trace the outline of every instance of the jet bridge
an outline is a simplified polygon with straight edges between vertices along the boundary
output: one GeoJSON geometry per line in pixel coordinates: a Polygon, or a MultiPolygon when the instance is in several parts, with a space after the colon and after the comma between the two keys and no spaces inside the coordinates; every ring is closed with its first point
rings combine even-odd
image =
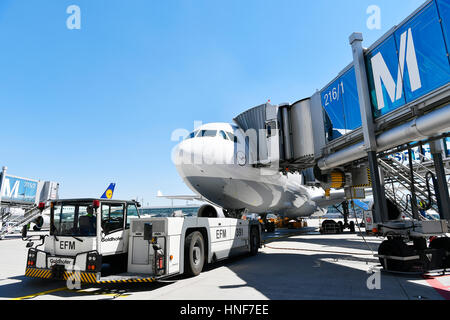
{"type": "Polygon", "coordinates": [[[49,200],[53,200],[58,198],[58,194],[59,184],[52,181],[40,181],[32,179],[15,176],[7,174],[7,167],[4,166],[0,175],[0,239],[2,239],[8,234],[13,232],[18,228],[26,225],[31,222],[35,223],[37,229],[39,230],[45,220],[40,216],[46,208],[49,200]],[[11,209],[24,212],[23,214],[13,213],[11,209]]]}
{"type": "Polygon", "coordinates": [[[432,249],[422,243],[429,236],[447,234],[450,221],[449,181],[450,175],[446,168],[450,155],[450,4],[445,0],[429,0],[398,25],[394,27],[367,49],[362,47],[362,33],[353,33],[349,39],[354,61],[341,71],[335,79],[310,97],[291,104],[272,105],[268,104],[256,107],[233,119],[243,130],[256,129],[265,133],[258,135],[257,144],[258,156],[253,158],[255,166],[277,166],[281,172],[304,171],[313,169],[316,182],[326,190],[345,188],[348,200],[357,197],[358,191],[371,188],[373,196],[373,219],[377,226],[375,233],[396,238],[381,247],[380,260],[385,268],[401,269],[418,259],[404,259],[413,250],[419,250],[420,264],[426,269],[436,267],[437,262],[425,263],[422,258],[434,250],[450,254],[449,238],[437,241],[432,249]],[[429,221],[418,213],[431,209],[439,213],[440,221],[429,221]],[[395,157],[402,151],[407,152],[407,162],[396,161],[395,157]],[[397,238],[414,240],[414,247],[407,246],[397,238]],[[426,145],[430,147],[430,156],[426,158],[423,152],[426,145]],[[419,157],[414,156],[419,149],[419,157]]]}

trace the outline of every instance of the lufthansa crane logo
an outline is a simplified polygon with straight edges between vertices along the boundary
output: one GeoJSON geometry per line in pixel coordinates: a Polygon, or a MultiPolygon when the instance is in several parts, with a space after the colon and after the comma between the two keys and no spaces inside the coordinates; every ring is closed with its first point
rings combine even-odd
{"type": "Polygon", "coordinates": [[[111,199],[112,197],[113,192],[111,191],[113,190],[109,189],[106,191],[106,195],[107,199],[111,199]]]}

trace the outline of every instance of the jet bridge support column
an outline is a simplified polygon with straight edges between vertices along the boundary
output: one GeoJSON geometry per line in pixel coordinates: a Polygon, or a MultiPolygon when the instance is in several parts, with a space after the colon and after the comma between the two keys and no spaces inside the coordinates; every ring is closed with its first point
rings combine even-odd
{"type": "Polygon", "coordinates": [[[436,196],[440,213],[439,211],[440,218],[450,221],[450,202],[448,188],[447,184],[445,171],[443,163],[442,158],[443,151],[442,140],[437,140],[430,142],[430,149],[433,158],[435,169],[436,174],[437,186],[435,186],[436,192],[436,196]]]}
{"type": "Polygon", "coordinates": [[[379,172],[376,152],[377,148],[370,98],[364,56],[364,50],[362,46],[363,37],[361,33],[353,33],[349,38],[350,45],[352,46],[353,58],[353,63],[355,71],[360,109],[365,148],[368,154],[369,166],[371,174],[372,187],[375,209],[373,216],[375,223],[381,223],[388,220],[387,215],[387,206],[384,189],[379,172]]]}
{"type": "Polygon", "coordinates": [[[1,208],[1,203],[4,187],[4,183],[6,175],[7,167],[5,166],[3,166],[2,169],[0,181],[0,206],[1,208]]]}

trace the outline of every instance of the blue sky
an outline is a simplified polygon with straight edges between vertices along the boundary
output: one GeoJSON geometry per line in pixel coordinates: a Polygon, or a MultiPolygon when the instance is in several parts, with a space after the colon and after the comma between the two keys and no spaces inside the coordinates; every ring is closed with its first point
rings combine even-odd
{"type": "Polygon", "coordinates": [[[114,198],[128,199],[137,197],[152,205],[169,205],[171,201],[155,198],[158,189],[167,194],[185,194],[190,192],[179,177],[171,160],[171,150],[177,143],[171,140],[171,133],[177,128],[193,129],[194,121],[211,122],[230,122],[237,114],[270,99],[272,103],[293,102],[309,96],[332,80],[352,59],[348,38],[353,31],[362,32],[367,47],[420,6],[424,0],[320,0],[316,1],[210,0],[173,1],[53,0],[30,1],[20,0],[0,0],[0,100],[1,120],[0,165],[6,165],[10,174],[37,179],[60,182],[60,197],[100,196],[109,182],[117,182],[114,198]],[[366,9],[371,4],[381,8],[381,30],[369,30],[366,25],[367,18],[366,9]],[[77,4],[81,10],[81,30],[68,30],[66,8],[77,4]]]}

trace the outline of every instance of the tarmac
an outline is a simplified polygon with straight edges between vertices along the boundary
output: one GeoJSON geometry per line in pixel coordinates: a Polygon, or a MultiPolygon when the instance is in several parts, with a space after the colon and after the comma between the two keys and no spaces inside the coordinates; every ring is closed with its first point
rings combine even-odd
{"type": "Polygon", "coordinates": [[[415,274],[397,274],[381,271],[378,259],[373,256],[383,239],[366,235],[363,229],[354,233],[345,232],[341,234],[323,235],[318,232],[319,219],[308,219],[308,228],[298,229],[278,229],[273,233],[264,233],[264,245],[256,256],[242,256],[205,266],[203,271],[199,276],[191,277],[178,276],[166,281],[154,283],[100,284],[82,284],[80,289],[69,289],[65,281],[56,281],[24,277],[27,249],[19,235],[11,235],[0,242],[0,299],[14,300],[58,300],[62,299],[91,300],[155,300],[159,299],[170,300],[345,300],[450,300],[450,275],[431,277],[415,274]]]}

